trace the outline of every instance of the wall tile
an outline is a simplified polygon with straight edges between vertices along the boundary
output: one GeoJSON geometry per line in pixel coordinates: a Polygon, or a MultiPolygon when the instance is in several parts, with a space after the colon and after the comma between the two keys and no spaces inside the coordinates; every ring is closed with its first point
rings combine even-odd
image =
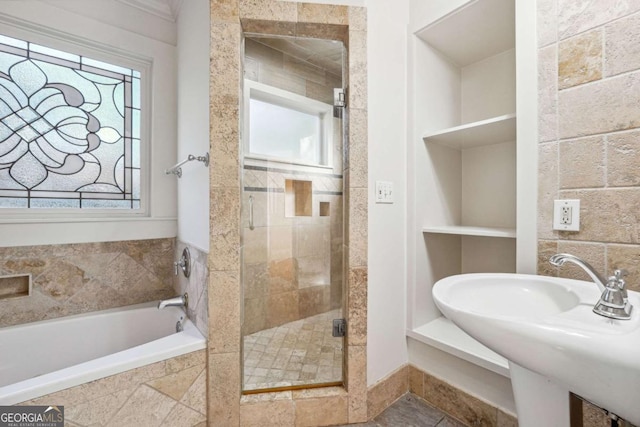
{"type": "Polygon", "coordinates": [[[537,22],[538,46],[543,47],[556,42],[558,35],[558,18],[557,7],[558,0],[538,0],[537,5],[537,22]]]}
{"type": "Polygon", "coordinates": [[[350,6],[348,9],[349,29],[353,31],[367,31],[367,9],[363,7],[350,6]]]}
{"type": "Polygon", "coordinates": [[[613,271],[616,269],[624,269],[628,271],[629,275],[625,279],[628,289],[636,291],[640,291],[640,246],[636,245],[618,245],[612,244],[607,246],[607,271],[606,275],[613,275],[613,271]]]}
{"type": "Polygon", "coordinates": [[[424,376],[423,372],[419,369],[412,365],[409,365],[409,391],[414,394],[422,398],[423,398],[424,394],[424,376]]]}
{"type": "Polygon", "coordinates": [[[347,25],[348,17],[347,6],[312,4],[313,3],[298,3],[298,20],[305,22],[325,24],[347,25]]]}
{"type": "Polygon", "coordinates": [[[425,373],[425,400],[440,409],[469,425],[480,426],[497,426],[497,409],[478,399],[461,391],[443,381],[425,373]]]}
{"type": "Polygon", "coordinates": [[[348,327],[347,342],[351,345],[366,345],[367,339],[367,298],[368,272],[366,267],[361,268],[352,268],[349,273],[348,294],[348,327]]]}
{"type": "Polygon", "coordinates": [[[539,145],[538,156],[538,221],[537,225],[538,229],[538,238],[553,239],[557,238],[557,232],[552,230],[553,220],[553,201],[558,198],[558,143],[547,143],[539,145]]]}
{"type": "Polygon", "coordinates": [[[231,426],[239,425],[240,421],[240,386],[241,382],[240,367],[240,353],[233,353],[213,354],[209,353],[209,365],[208,391],[207,395],[208,399],[208,420],[210,425],[231,426]]]}
{"type": "Polygon", "coordinates": [[[558,74],[557,51],[557,47],[555,44],[538,51],[538,89],[539,93],[538,98],[538,123],[539,141],[542,142],[556,140],[558,135],[558,113],[557,96],[558,74]]]}
{"type": "Polygon", "coordinates": [[[640,132],[635,131],[608,135],[606,138],[607,150],[607,185],[612,187],[619,186],[636,186],[640,185],[640,171],[638,167],[640,163],[640,132]]]}
{"type": "Polygon", "coordinates": [[[561,189],[601,187],[605,186],[605,143],[604,138],[599,136],[567,141],[559,142],[559,183],[561,189]]]}
{"type": "Polygon", "coordinates": [[[210,4],[211,22],[226,22],[237,23],[239,18],[239,7],[237,0],[210,0],[210,4]]]}
{"type": "Polygon", "coordinates": [[[562,232],[563,239],[600,242],[635,243],[640,242],[640,230],[637,226],[638,222],[638,212],[640,212],[640,188],[638,189],[615,189],[604,191],[595,190],[561,191],[559,196],[564,199],[581,199],[581,231],[572,233],[568,232],[562,232]]]}
{"type": "Polygon", "coordinates": [[[172,264],[175,239],[151,239],[151,240],[47,246],[33,246],[0,249],[0,268],[7,274],[31,274],[33,282],[32,295],[26,298],[0,300],[0,327],[123,306],[162,299],[173,296],[172,264]]]}
{"type": "Polygon", "coordinates": [[[172,399],[160,393],[149,387],[141,385],[134,393],[127,402],[110,421],[107,425],[117,427],[126,426],[145,425],[150,427],[155,426],[160,426],[165,418],[177,403],[172,399]]]}
{"type": "Polygon", "coordinates": [[[586,0],[558,0],[559,28],[559,38],[564,39],[606,23],[613,20],[640,10],[640,0],[614,0],[605,2],[586,0]]]}
{"type": "Polygon", "coordinates": [[[640,69],[640,14],[636,14],[611,23],[605,27],[606,41],[605,49],[606,55],[605,68],[607,77],[625,72],[640,69]]]}
{"type": "Polygon", "coordinates": [[[348,239],[349,251],[348,265],[351,267],[367,266],[367,244],[368,222],[368,190],[365,188],[350,188],[350,199],[348,203],[349,215],[348,239]]]}
{"type": "Polygon", "coordinates": [[[285,400],[274,400],[251,403],[252,404],[243,404],[240,409],[240,427],[270,427],[293,426],[295,422],[295,411],[294,402],[290,399],[285,400]]]}
{"type": "Polygon", "coordinates": [[[184,395],[180,401],[181,404],[187,406],[195,411],[206,415],[207,409],[207,395],[206,391],[207,369],[203,369],[198,377],[184,395]]]}
{"type": "Polygon", "coordinates": [[[353,189],[355,187],[366,188],[368,184],[368,151],[367,128],[367,111],[352,109],[350,112],[350,129],[358,137],[350,139],[349,150],[350,185],[353,189]]]}
{"type": "Polygon", "coordinates": [[[409,391],[409,374],[410,370],[408,365],[404,365],[381,380],[369,389],[367,398],[368,402],[368,418],[373,419],[387,408],[394,402],[409,391]]]}
{"type": "Polygon", "coordinates": [[[210,223],[211,231],[209,264],[210,272],[232,270],[238,267],[239,261],[240,233],[238,227],[240,216],[240,193],[237,188],[229,189],[220,189],[212,188],[210,196],[210,223]]]}
{"type": "Polygon", "coordinates": [[[347,386],[349,393],[349,423],[359,423],[367,421],[368,417],[367,396],[367,359],[366,346],[355,346],[351,345],[347,347],[347,386]]]}
{"type": "Polygon", "coordinates": [[[212,271],[210,274],[210,284],[208,293],[209,299],[209,351],[215,353],[228,353],[240,351],[240,326],[241,322],[240,315],[240,280],[238,272],[232,271],[212,271]]]}
{"type": "Polygon", "coordinates": [[[294,2],[285,2],[273,0],[240,0],[240,14],[243,20],[244,19],[274,21],[297,22],[297,4],[294,2]]]}
{"type": "Polygon", "coordinates": [[[203,366],[195,366],[148,382],[147,385],[162,393],[167,395],[175,400],[179,401],[184,395],[205,367],[203,366]]]}
{"type": "MultiPolygon", "coordinates": [[[[605,245],[600,243],[591,243],[575,242],[559,241],[557,249],[559,253],[568,253],[577,256],[592,265],[596,271],[606,278],[606,270],[605,245]]],[[[589,281],[592,280],[583,269],[573,264],[566,263],[557,269],[560,277],[589,281]]]]}
{"type": "Polygon", "coordinates": [[[558,94],[559,138],[570,138],[600,133],[630,129],[640,126],[640,117],[637,113],[637,107],[640,102],[640,72],[637,72],[599,81],[567,90],[562,91],[558,94]]]}
{"type": "Polygon", "coordinates": [[[325,426],[348,423],[348,400],[346,396],[303,399],[295,400],[295,427],[306,427],[325,426]]]}
{"type": "Polygon", "coordinates": [[[206,416],[184,405],[178,403],[173,408],[162,424],[163,425],[174,427],[188,427],[195,426],[206,421],[206,416]]]}
{"type": "Polygon", "coordinates": [[[210,50],[216,54],[211,56],[210,63],[210,95],[212,104],[218,104],[222,103],[226,104],[237,105],[240,92],[240,59],[239,54],[241,47],[241,28],[238,22],[232,23],[222,23],[212,22],[211,27],[210,50]]]}
{"type": "Polygon", "coordinates": [[[368,84],[367,79],[366,32],[362,31],[349,31],[349,71],[348,104],[351,109],[360,109],[364,110],[368,109],[367,100],[368,84]]]}
{"type": "Polygon", "coordinates": [[[602,29],[597,29],[560,42],[558,46],[558,81],[559,89],[562,89],[601,79],[603,74],[602,68],[603,64],[603,33],[602,29]]]}
{"type": "Polygon", "coordinates": [[[238,161],[240,140],[239,135],[239,114],[238,107],[233,105],[221,103],[219,104],[211,104],[210,109],[210,164],[209,168],[211,189],[220,188],[239,188],[240,165],[238,161]]]}

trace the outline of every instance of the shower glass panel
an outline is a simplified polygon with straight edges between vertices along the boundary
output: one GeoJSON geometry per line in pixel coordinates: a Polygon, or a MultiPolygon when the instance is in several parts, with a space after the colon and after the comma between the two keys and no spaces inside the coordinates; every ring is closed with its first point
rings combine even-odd
{"type": "Polygon", "coordinates": [[[334,320],[343,318],[343,247],[343,161],[344,109],[333,107],[334,88],[342,88],[345,50],[342,43],[326,40],[254,35],[246,34],[244,52],[243,147],[243,194],[242,203],[243,225],[242,277],[243,305],[243,391],[246,393],[343,384],[343,337],[334,337],[332,333],[334,320]]]}

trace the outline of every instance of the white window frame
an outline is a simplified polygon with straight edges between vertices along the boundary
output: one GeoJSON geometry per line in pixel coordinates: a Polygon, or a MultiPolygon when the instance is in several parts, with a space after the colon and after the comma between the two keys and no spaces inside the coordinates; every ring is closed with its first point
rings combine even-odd
{"type": "Polygon", "coordinates": [[[313,99],[248,79],[244,79],[244,158],[254,160],[258,163],[281,163],[287,165],[297,165],[320,169],[324,171],[333,171],[333,106],[313,99]],[[320,153],[323,163],[317,163],[305,162],[300,160],[252,153],[250,149],[250,99],[255,99],[275,105],[314,115],[318,115],[321,123],[320,140],[320,153]]]}

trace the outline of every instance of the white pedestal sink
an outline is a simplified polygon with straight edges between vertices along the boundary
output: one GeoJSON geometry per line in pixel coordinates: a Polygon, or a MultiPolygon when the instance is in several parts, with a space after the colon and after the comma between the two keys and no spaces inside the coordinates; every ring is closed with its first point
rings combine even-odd
{"type": "Polygon", "coordinates": [[[443,314],[471,336],[510,361],[511,376],[520,427],[569,427],[569,390],[635,424],[640,424],[640,293],[629,291],[629,299],[634,308],[631,320],[614,320],[597,315],[591,311],[600,296],[597,286],[590,282],[530,275],[508,274],[466,274],[444,278],[434,285],[433,294],[436,304],[443,314]]]}

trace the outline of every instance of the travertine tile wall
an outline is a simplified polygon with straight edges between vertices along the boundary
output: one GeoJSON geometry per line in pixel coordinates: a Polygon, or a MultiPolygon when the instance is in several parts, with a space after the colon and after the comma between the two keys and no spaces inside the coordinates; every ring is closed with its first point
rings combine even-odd
{"type": "Polygon", "coordinates": [[[206,425],[206,350],[201,350],[117,374],[21,403],[20,405],[64,405],[65,419],[65,426],[81,426],[148,427],[160,426],[181,427],[202,427],[206,425]]]}
{"type": "Polygon", "coordinates": [[[342,87],[342,77],[332,72],[293,56],[279,51],[258,41],[247,38],[245,42],[244,77],[248,79],[272,86],[329,104],[333,104],[333,88],[342,87]]]}
{"type": "Polygon", "coordinates": [[[557,252],[569,252],[585,259],[604,275],[618,268],[629,269],[630,275],[627,279],[630,289],[640,290],[640,231],[639,223],[640,198],[640,84],[640,3],[626,1],[538,0],[539,90],[539,195],[538,199],[539,273],[590,280],[581,270],[574,266],[564,266],[559,270],[548,265],[548,257],[557,252]],[[581,230],[577,232],[558,232],[552,230],[553,199],[581,199],[581,230]]]}
{"type": "Polygon", "coordinates": [[[208,253],[205,252],[193,246],[180,241],[176,242],[174,256],[174,261],[179,260],[185,247],[188,248],[191,256],[191,272],[189,278],[185,277],[181,270],[178,271],[178,275],[174,277],[174,287],[176,295],[182,295],[188,292],[189,298],[187,316],[206,338],[208,334],[208,283],[209,279],[208,266],[208,253]]]}
{"type": "Polygon", "coordinates": [[[162,299],[173,296],[173,262],[175,239],[155,239],[148,240],[0,248],[0,275],[31,274],[33,279],[32,296],[6,299],[0,299],[0,327],[106,309],[162,299]]]}
{"type": "Polygon", "coordinates": [[[367,245],[367,132],[366,13],[365,8],[296,3],[271,0],[211,0],[211,74],[210,78],[211,152],[211,233],[210,248],[208,381],[209,425],[244,425],[326,425],[367,420],[366,385],[367,245]],[[349,47],[349,102],[350,108],[348,190],[345,205],[349,216],[346,235],[347,267],[346,311],[350,327],[346,347],[348,370],[345,388],[284,393],[277,396],[260,396],[266,400],[253,404],[244,401],[241,409],[240,348],[240,253],[242,249],[240,238],[240,126],[241,38],[243,30],[249,32],[313,37],[346,41],[349,47]]]}

